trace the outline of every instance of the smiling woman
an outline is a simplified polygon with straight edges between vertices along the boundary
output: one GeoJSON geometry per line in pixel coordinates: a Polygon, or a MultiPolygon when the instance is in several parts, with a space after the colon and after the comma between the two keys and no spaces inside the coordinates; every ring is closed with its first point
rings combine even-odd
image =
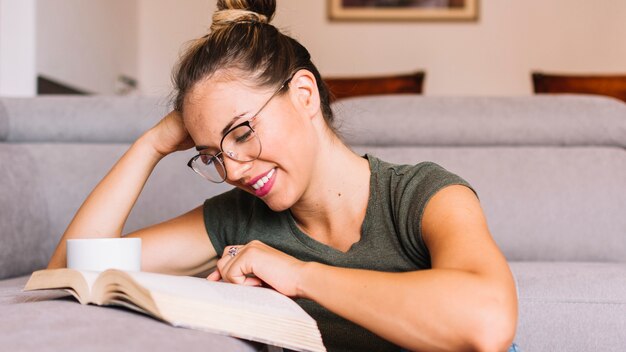
{"type": "Polygon", "coordinates": [[[470,350],[505,350],[511,345],[516,328],[517,302],[514,281],[506,261],[491,236],[476,192],[465,179],[428,160],[414,165],[395,165],[370,154],[357,155],[341,141],[334,129],[329,94],[306,48],[271,25],[276,1],[219,0],[210,33],[194,42],[182,57],[175,72],[176,94],[173,111],[137,140],[89,196],[68,227],[48,268],[64,266],[64,240],[96,233],[120,236],[125,221],[154,166],[170,153],[195,147],[199,152],[187,164],[207,181],[231,183],[234,189],[209,199],[185,215],[126,235],[143,238],[143,270],[188,275],[214,268],[207,280],[223,280],[234,284],[267,286],[295,299],[318,323],[325,345],[331,351],[470,350]],[[183,254],[173,261],[162,256],[163,249],[183,254]]]}

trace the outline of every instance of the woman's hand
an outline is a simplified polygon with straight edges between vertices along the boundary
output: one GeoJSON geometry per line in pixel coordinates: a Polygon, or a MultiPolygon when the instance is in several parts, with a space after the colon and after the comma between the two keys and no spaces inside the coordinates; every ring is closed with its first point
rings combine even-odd
{"type": "Polygon", "coordinates": [[[183,123],[182,116],[179,111],[171,111],[154,126],[148,132],[151,143],[157,153],[164,157],[165,156],[176,151],[186,150],[194,146],[194,143],[186,128],[183,123]]]}
{"type": "Polygon", "coordinates": [[[217,263],[217,269],[206,278],[212,281],[218,281],[223,278],[227,282],[252,286],[268,285],[283,294],[292,297],[299,297],[299,283],[302,278],[306,262],[301,261],[269,246],[259,241],[255,240],[244,246],[227,246],[221,258],[217,263]],[[231,255],[235,249],[235,256],[231,255]]]}

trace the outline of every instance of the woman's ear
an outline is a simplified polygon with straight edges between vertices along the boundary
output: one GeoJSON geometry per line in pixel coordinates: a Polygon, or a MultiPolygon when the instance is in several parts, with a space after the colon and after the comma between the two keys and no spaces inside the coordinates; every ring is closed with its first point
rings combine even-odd
{"type": "Polygon", "coordinates": [[[307,117],[315,117],[320,111],[320,99],[315,76],[309,71],[305,69],[301,69],[295,73],[290,83],[291,89],[290,88],[292,98],[298,109],[304,112],[307,117]]]}

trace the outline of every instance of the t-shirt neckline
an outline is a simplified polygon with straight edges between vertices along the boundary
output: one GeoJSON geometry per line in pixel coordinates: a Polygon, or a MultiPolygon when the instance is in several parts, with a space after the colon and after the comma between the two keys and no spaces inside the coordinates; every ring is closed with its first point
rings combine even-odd
{"type": "Polygon", "coordinates": [[[377,203],[377,194],[376,185],[378,178],[378,159],[366,153],[362,157],[368,160],[370,169],[369,195],[366,209],[366,213],[361,228],[361,236],[359,240],[351,245],[349,249],[345,252],[339,250],[316,240],[305,233],[298,227],[293,216],[289,210],[284,211],[288,223],[292,233],[298,241],[310,249],[318,253],[333,256],[347,256],[354,252],[365,244],[368,240],[367,232],[371,216],[377,203]]]}

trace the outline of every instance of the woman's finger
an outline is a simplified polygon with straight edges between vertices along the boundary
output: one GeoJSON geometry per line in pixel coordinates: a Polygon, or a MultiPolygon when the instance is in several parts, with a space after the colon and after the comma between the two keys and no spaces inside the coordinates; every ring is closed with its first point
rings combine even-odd
{"type": "Polygon", "coordinates": [[[206,279],[210,281],[217,281],[221,280],[221,275],[219,269],[216,268],[215,270],[208,275],[206,279]]]}
{"type": "Polygon", "coordinates": [[[217,261],[216,265],[216,269],[207,276],[206,279],[212,281],[220,281],[223,277],[222,272],[224,272],[226,264],[236,255],[239,249],[238,248],[243,246],[227,246],[224,250],[221,258],[217,261]],[[228,254],[230,250],[230,254],[228,254]],[[231,249],[236,248],[238,249],[231,249]]]}
{"type": "Polygon", "coordinates": [[[263,281],[258,278],[259,277],[253,276],[247,276],[243,282],[242,284],[245,286],[263,286],[263,281]]]}
{"type": "MultiPolygon", "coordinates": [[[[247,250],[246,251],[247,246],[229,246],[225,248],[223,258],[227,258],[220,270],[222,278],[226,281],[237,284],[247,284],[248,280],[255,277],[249,265],[251,259],[247,250]]],[[[250,280],[250,285],[258,285],[262,281],[250,280]]]]}
{"type": "Polygon", "coordinates": [[[246,279],[242,272],[235,276],[231,273],[234,264],[242,253],[244,246],[238,245],[232,246],[225,246],[222,257],[218,262],[218,266],[220,274],[224,281],[240,284],[244,283],[246,279]]]}
{"type": "Polygon", "coordinates": [[[233,258],[239,254],[239,251],[245,246],[239,245],[234,245],[232,246],[226,246],[224,249],[222,256],[222,258],[226,257],[233,258]]]}

